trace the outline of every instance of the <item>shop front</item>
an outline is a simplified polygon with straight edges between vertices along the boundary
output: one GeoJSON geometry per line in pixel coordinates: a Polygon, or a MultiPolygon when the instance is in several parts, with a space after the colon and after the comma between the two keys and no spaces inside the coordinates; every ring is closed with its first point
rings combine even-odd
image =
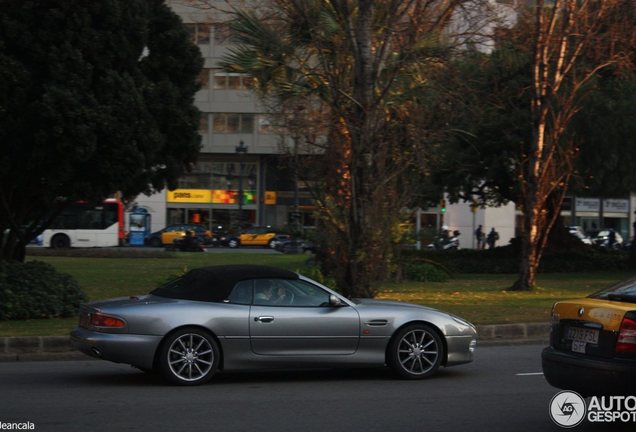
{"type": "Polygon", "coordinates": [[[601,230],[606,229],[613,229],[625,238],[629,238],[630,234],[630,201],[628,198],[622,199],[606,199],[582,197],[566,198],[563,214],[570,225],[580,226],[584,233],[588,235],[593,236],[601,230]]]}
{"type": "MultiPolygon", "coordinates": [[[[231,227],[257,225],[259,206],[258,196],[255,190],[245,190],[241,191],[232,189],[178,189],[166,192],[167,212],[167,225],[186,223],[200,224],[210,229],[220,226],[231,227]],[[242,194],[242,202],[238,203],[242,194]]],[[[276,192],[269,191],[264,194],[263,205],[276,205],[276,192]]]]}

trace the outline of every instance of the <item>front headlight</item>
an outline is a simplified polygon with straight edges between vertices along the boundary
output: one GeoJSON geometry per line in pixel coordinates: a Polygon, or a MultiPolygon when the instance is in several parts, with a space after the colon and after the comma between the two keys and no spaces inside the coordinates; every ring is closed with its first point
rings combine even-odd
{"type": "Polygon", "coordinates": [[[461,325],[475,329],[477,328],[471,323],[459,317],[452,315],[451,314],[452,319],[459,324],[461,324],[461,325]]]}

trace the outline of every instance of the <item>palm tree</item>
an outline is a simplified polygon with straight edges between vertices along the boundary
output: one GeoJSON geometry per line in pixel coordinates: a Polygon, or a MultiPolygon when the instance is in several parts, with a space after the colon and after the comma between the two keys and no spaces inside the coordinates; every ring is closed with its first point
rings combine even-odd
{"type": "Polygon", "coordinates": [[[397,223],[400,210],[411,199],[412,173],[421,169],[425,145],[432,135],[427,119],[412,114],[421,111],[425,92],[431,92],[430,75],[444,68],[444,59],[453,40],[447,31],[454,12],[468,0],[272,0],[270,7],[253,10],[236,10],[231,26],[236,44],[221,64],[228,71],[250,74],[254,78],[255,88],[263,97],[283,105],[291,101],[306,100],[308,106],[326,107],[327,118],[326,141],[322,149],[318,169],[320,181],[316,196],[323,243],[323,267],[333,275],[339,288],[349,296],[373,297],[377,283],[389,276],[395,255],[391,232],[397,223]]]}

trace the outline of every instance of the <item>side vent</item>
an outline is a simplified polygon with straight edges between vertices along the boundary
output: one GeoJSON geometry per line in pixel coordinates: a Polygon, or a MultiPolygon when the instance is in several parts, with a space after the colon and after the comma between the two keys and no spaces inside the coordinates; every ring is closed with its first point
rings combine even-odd
{"type": "Polygon", "coordinates": [[[388,320],[384,319],[374,319],[376,320],[371,320],[364,323],[368,326],[376,327],[385,326],[388,324],[388,320]]]}

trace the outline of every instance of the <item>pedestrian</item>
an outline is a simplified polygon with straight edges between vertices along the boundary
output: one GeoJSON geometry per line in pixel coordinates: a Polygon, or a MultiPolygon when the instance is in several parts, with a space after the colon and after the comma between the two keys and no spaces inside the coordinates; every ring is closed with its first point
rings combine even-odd
{"type": "Polygon", "coordinates": [[[479,225],[474,234],[476,239],[477,245],[476,247],[478,251],[479,250],[483,249],[484,245],[484,238],[485,236],[483,230],[482,225],[479,225]]]}
{"type": "Polygon", "coordinates": [[[489,233],[487,237],[488,248],[492,250],[495,246],[498,239],[499,241],[499,233],[495,230],[494,226],[489,233]]]}

